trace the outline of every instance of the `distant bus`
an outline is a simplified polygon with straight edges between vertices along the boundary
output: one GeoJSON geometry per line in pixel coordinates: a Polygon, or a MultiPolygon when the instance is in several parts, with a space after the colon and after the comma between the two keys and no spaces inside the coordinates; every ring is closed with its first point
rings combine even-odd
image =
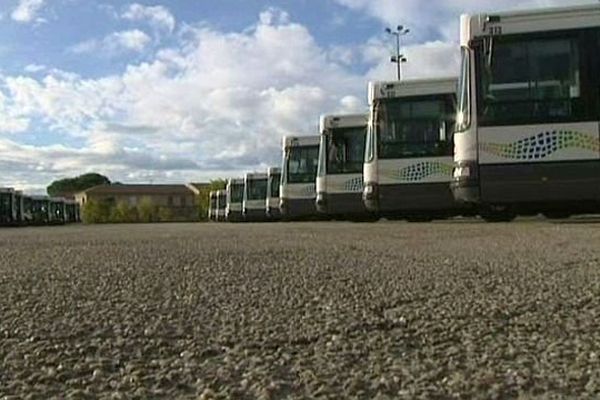
{"type": "Polygon", "coordinates": [[[13,225],[17,223],[17,211],[15,201],[15,193],[14,189],[10,188],[0,188],[0,225],[13,225]]]}
{"type": "Polygon", "coordinates": [[[325,115],[320,118],[320,145],[318,169],[316,184],[317,195],[316,206],[319,212],[336,218],[361,219],[373,214],[367,210],[362,200],[363,184],[363,164],[368,114],[356,114],[354,115],[325,115]]]}
{"type": "Polygon", "coordinates": [[[208,220],[213,222],[217,221],[218,206],[217,201],[217,191],[210,191],[209,197],[208,216],[208,220]]]}
{"type": "Polygon", "coordinates": [[[246,173],[244,180],[243,213],[244,220],[257,222],[266,220],[266,211],[265,206],[267,197],[268,179],[267,173],[246,173]]]}
{"type": "Polygon", "coordinates": [[[411,221],[424,221],[466,213],[465,206],[456,202],[450,189],[453,166],[453,144],[452,137],[455,115],[457,78],[385,82],[370,82],[369,87],[369,101],[371,112],[365,154],[363,199],[368,209],[388,218],[402,218],[411,221]]]}
{"type": "Polygon", "coordinates": [[[283,218],[289,220],[309,218],[317,215],[315,202],[316,200],[316,178],[318,165],[319,145],[320,136],[306,136],[304,137],[285,137],[283,140],[283,159],[282,176],[280,188],[280,211],[283,218]]]}
{"type": "Polygon", "coordinates": [[[227,187],[227,197],[226,220],[229,222],[239,222],[243,220],[242,208],[244,188],[244,179],[238,178],[232,178],[228,180],[227,187]]]}
{"type": "Polygon", "coordinates": [[[216,220],[220,222],[224,222],[225,221],[225,217],[227,202],[227,194],[226,190],[219,190],[217,193],[217,209],[216,220]]]}
{"type": "Polygon", "coordinates": [[[278,220],[281,216],[279,208],[280,196],[281,172],[281,168],[274,167],[270,167],[267,171],[268,181],[267,189],[266,208],[266,214],[269,220],[278,220]]]}
{"type": "Polygon", "coordinates": [[[35,196],[31,196],[31,203],[32,223],[36,225],[46,225],[50,224],[52,220],[50,202],[50,198],[47,196],[41,196],[37,195],[35,196]]]}
{"type": "Polygon", "coordinates": [[[519,214],[530,215],[540,213],[552,218],[563,218],[575,213],[599,212],[600,197],[600,4],[584,6],[462,16],[461,24],[462,71],[460,77],[455,144],[453,192],[457,200],[478,206],[483,217],[489,221],[509,221],[519,214]]]}

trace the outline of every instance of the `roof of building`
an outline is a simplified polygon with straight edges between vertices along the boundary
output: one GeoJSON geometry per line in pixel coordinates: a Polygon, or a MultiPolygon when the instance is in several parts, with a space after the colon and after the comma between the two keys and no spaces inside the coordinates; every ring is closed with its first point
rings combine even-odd
{"type": "Polygon", "coordinates": [[[128,194],[133,195],[156,195],[163,194],[167,195],[171,194],[188,195],[193,194],[193,192],[189,187],[184,184],[167,184],[163,185],[157,184],[158,185],[150,184],[106,184],[102,185],[96,186],[81,192],[86,194],[107,195],[124,195],[128,194]]]}
{"type": "Polygon", "coordinates": [[[196,194],[199,195],[201,190],[208,188],[211,185],[208,183],[197,183],[193,182],[186,185],[196,194]]]}

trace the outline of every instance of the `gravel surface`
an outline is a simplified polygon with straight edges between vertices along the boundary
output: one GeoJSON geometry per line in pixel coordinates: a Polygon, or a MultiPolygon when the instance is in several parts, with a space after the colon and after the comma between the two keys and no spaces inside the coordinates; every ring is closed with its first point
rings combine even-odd
{"type": "Polygon", "coordinates": [[[600,392],[600,223],[522,221],[506,225],[457,221],[431,224],[386,223],[370,224],[332,223],[229,225],[208,224],[0,229],[0,399],[187,398],[193,399],[366,398],[388,399],[505,398],[599,398],[600,392]]]}

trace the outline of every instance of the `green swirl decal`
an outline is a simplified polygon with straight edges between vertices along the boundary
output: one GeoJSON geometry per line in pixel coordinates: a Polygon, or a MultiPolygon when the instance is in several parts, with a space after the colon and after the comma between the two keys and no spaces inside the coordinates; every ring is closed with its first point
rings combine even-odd
{"type": "Polygon", "coordinates": [[[362,192],[363,188],[363,179],[362,177],[358,177],[346,181],[344,184],[344,190],[347,192],[362,192]]]}
{"type": "Polygon", "coordinates": [[[442,176],[451,179],[453,171],[453,166],[439,161],[425,161],[423,162],[419,162],[406,167],[401,168],[396,172],[390,172],[384,175],[389,178],[405,182],[417,182],[422,181],[433,176],[442,176]]]}
{"type": "Polygon", "coordinates": [[[504,158],[518,160],[530,160],[543,159],[563,149],[574,148],[596,152],[600,152],[600,142],[598,137],[583,133],[571,131],[553,131],[540,133],[534,136],[511,143],[504,144],[492,143],[480,143],[480,151],[504,158]]]}

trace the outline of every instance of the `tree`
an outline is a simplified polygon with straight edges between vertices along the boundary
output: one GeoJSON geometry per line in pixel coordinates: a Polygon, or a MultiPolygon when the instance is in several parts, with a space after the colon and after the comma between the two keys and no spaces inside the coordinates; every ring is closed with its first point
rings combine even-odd
{"type": "Polygon", "coordinates": [[[201,221],[207,220],[208,216],[208,210],[210,206],[210,191],[224,190],[227,184],[226,180],[222,179],[210,180],[209,185],[199,190],[199,212],[201,221]]]}
{"type": "Polygon", "coordinates": [[[52,197],[69,197],[75,194],[83,191],[95,186],[112,183],[107,177],[97,173],[88,173],[74,178],[69,178],[53,181],[47,188],[48,195],[52,197]]]}

